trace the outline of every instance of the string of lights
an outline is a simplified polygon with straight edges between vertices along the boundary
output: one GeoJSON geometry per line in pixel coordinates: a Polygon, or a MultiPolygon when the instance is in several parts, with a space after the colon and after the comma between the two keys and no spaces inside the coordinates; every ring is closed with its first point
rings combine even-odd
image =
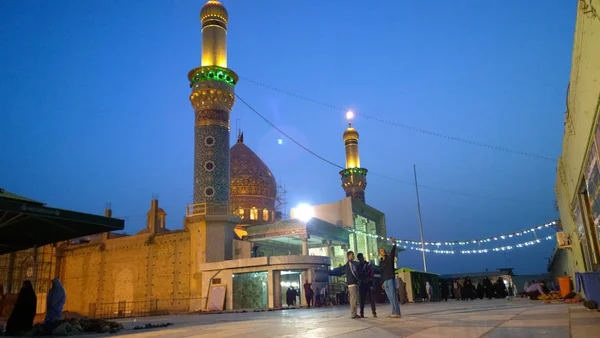
{"type": "MultiPolygon", "coordinates": [[[[271,121],[261,114],[245,100],[241,98],[238,94],[234,94],[236,98],[246,106],[250,110],[269,125],[279,132],[289,140],[301,148],[322,161],[339,169],[345,169],[345,168],[319,155],[293,138],[277,127],[271,121]]],[[[540,203],[540,201],[528,201],[508,198],[486,195],[482,195],[463,192],[446,189],[420,184],[418,188],[423,188],[448,194],[471,197],[479,199],[483,198],[495,200],[509,201],[519,203],[540,203]]],[[[398,183],[406,185],[414,186],[414,182],[399,180],[395,178],[375,172],[369,170],[369,175],[378,177],[398,183]]]]}
{"type": "MultiPolygon", "coordinates": [[[[423,250],[428,253],[445,254],[465,254],[469,255],[478,254],[486,254],[492,252],[503,252],[512,250],[518,248],[522,248],[531,246],[539,244],[545,241],[552,240],[554,237],[550,235],[540,239],[532,240],[534,241],[523,242],[515,245],[509,246],[496,247],[489,249],[463,250],[449,250],[429,249],[427,248],[423,250]]],[[[402,245],[397,245],[403,248],[418,251],[423,251],[422,247],[417,247],[402,245]]]]}
{"type": "MultiPolygon", "coordinates": [[[[477,239],[458,241],[423,242],[427,246],[434,246],[439,247],[443,245],[448,246],[462,246],[487,243],[494,241],[503,240],[531,233],[535,233],[536,230],[542,230],[556,225],[557,221],[552,221],[545,224],[523,230],[491,237],[477,239]]],[[[372,234],[360,230],[352,229],[349,232],[358,233],[373,238],[378,238],[383,240],[390,241],[391,237],[385,237],[372,234]]],[[[421,245],[421,241],[406,239],[401,239],[395,238],[396,242],[401,244],[416,245],[421,245]]]]}
{"type": "MultiPolygon", "coordinates": [[[[410,131],[458,142],[471,145],[520,156],[529,157],[556,163],[557,159],[555,158],[523,151],[515,150],[462,138],[431,131],[384,119],[362,113],[356,113],[356,114],[379,123],[385,124],[405,129],[410,131]]],[[[329,108],[343,112],[345,109],[337,106],[300,95],[253,80],[246,78],[239,78],[242,80],[270,90],[278,92],[289,96],[329,108]]]]}

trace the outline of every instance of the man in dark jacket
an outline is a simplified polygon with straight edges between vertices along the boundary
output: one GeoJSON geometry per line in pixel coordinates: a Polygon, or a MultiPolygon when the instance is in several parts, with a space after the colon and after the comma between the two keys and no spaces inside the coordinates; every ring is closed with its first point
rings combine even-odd
{"type": "Polygon", "coordinates": [[[357,314],[358,293],[359,275],[357,269],[357,265],[354,260],[354,251],[348,251],[347,256],[348,261],[346,264],[346,282],[348,289],[348,295],[351,311],[351,319],[361,318],[357,314]]]}
{"type": "Polygon", "coordinates": [[[390,302],[392,306],[392,313],[391,318],[401,318],[400,307],[397,294],[395,282],[395,272],[396,244],[396,240],[390,237],[390,241],[394,244],[393,245],[391,252],[388,256],[384,248],[379,248],[380,258],[380,262],[379,266],[381,271],[381,278],[383,282],[383,287],[390,302]]]}
{"type": "Polygon", "coordinates": [[[374,271],[370,263],[371,262],[366,261],[363,254],[359,253],[357,256],[359,261],[358,268],[359,275],[360,279],[359,291],[360,307],[360,317],[364,319],[364,311],[365,301],[368,296],[368,300],[369,299],[371,306],[373,318],[377,317],[376,313],[375,296],[373,290],[373,285],[374,271]]]}

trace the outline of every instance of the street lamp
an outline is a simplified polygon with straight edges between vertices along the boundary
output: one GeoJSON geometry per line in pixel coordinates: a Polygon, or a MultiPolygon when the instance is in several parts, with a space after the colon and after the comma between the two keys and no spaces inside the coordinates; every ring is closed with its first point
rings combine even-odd
{"type": "Polygon", "coordinates": [[[313,208],[309,205],[305,203],[303,203],[298,205],[295,209],[296,218],[297,218],[303,222],[307,222],[314,217],[314,212],[313,208]]]}

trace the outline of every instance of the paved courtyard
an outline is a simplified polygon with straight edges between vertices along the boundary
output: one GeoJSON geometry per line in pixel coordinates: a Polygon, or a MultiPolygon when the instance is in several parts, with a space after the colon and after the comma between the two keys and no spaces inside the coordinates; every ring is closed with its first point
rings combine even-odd
{"type": "Polygon", "coordinates": [[[480,300],[465,302],[449,301],[445,303],[415,304],[406,305],[402,307],[403,318],[399,319],[386,318],[390,313],[388,305],[379,306],[379,318],[349,319],[349,307],[337,307],[317,309],[304,309],[264,312],[233,313],[209,315],[186,315],[139,318],[135,321],[131,320],[123,321],[126,329],[119,336],[152,337],[166,338],[171,337],[254,337],[375,337],[381,338],[392,337],[442,337],[447,338],[458,337],[462,338],[479,337],[544,337],[548,338],[561,337],[600,337],[600,312],[587,311],[582,304],[542,304],[541,302],[521,299],[515,301],[493,300],[480,300]],[[174,325],[164,329],[139,330],[131,330],[134,326],[152,323],[157,324],[171,321],[174,325]]]}

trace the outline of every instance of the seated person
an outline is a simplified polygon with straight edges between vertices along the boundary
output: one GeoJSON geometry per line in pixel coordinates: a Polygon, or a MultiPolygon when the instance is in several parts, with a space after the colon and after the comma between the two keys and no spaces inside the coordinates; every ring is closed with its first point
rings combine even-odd
{"type": "Polygon", "coordinates": [[[544,291],[545,284],[542,280],[538,283],[533,283],[527,288],[526,293],[528,297],[532,300],[537,300],[539,296],[547,294],[544,291]]]}

